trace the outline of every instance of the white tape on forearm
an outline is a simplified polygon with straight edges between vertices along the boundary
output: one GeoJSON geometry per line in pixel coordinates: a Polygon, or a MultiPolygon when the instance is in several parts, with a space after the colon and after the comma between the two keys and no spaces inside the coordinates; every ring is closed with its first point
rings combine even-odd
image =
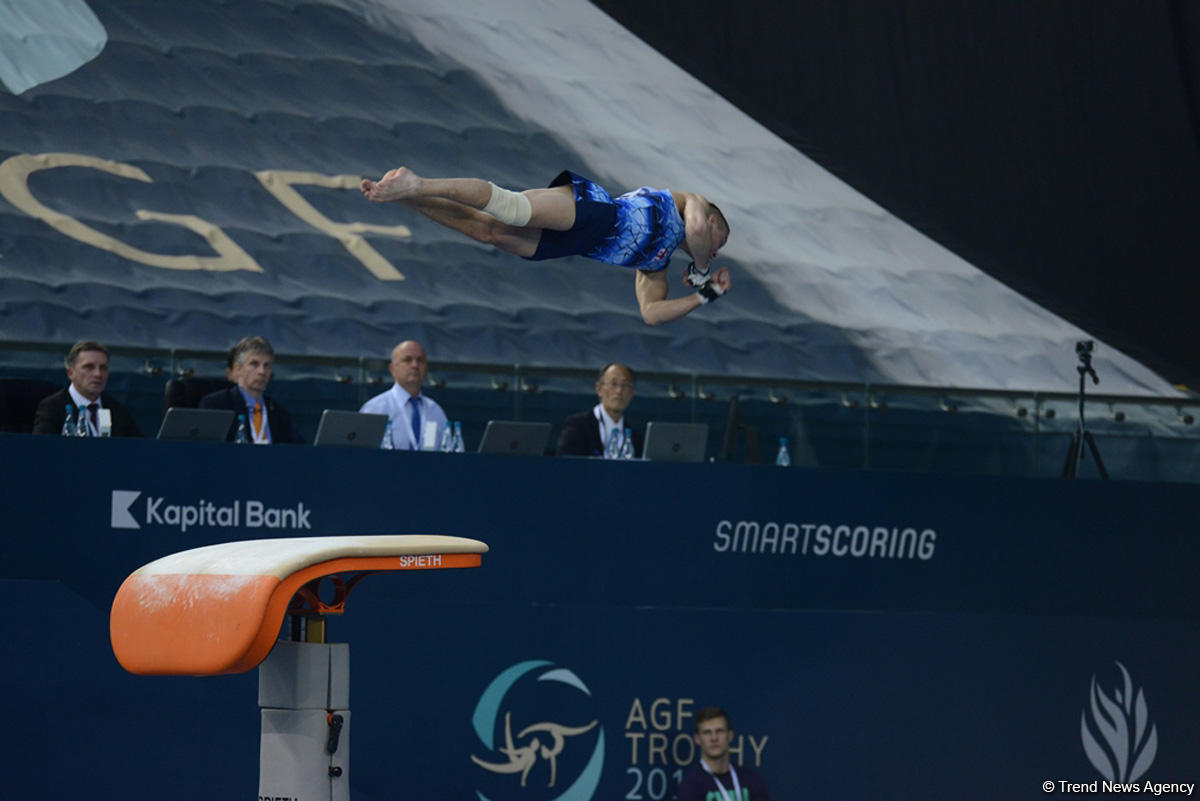
{"type": "Polygon", "coordinates": [[[523,193],[515,192],[498,187],[493,183],[489,182],[491,189],[491,196],[483,211],[507,224],[517,226],[525,226],[529,221],[532,214],[531,202],[523,193]]]}

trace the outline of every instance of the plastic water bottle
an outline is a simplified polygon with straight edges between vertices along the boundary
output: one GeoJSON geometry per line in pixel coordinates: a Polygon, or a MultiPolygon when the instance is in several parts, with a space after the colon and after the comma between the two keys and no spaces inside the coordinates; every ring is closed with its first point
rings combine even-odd
{"type": "Polygon", "coordinates": [[[74,409],[73,405],[68,403],[65,408],[65,417],[61,431],[61,435],[66,437],[75,435],[74,416],[74,409]]]}
{"type": "Polygon", "coordinates": [[[634,447],[632,437],[632,432],[631,428],[625,428],[622,442],[620,450],[620,458],[623,460],[632,460],[634,457],[634,447]]]}
{"type": "Polygon", "coordinates": [[[84,407],[79,407],[75,427],[75,434],[79,437],[86,437],[91,436],[91,432],[88,421],[87,409],[84,407]]]}
{"type": "Polygon", "coordinates": [[[454,425],[453,444],[453,452],[458,453],[465,453],[465,446],[463,438],[461,423],[460,421],[455,421],[454,425]]]}
{"type": "Polygon", "coordinates": [[[777,466],[785,467],[789,467],[791,463],[790,457],[787,446],[787,437],[781,437],[779,450],[775,462],[777,466]]]}
{"type": "Polygon", "coordinates": [[[381,449],[388,450],[393,450],[394,446],[392,434],[392,421],[390,416],[386,423],[385,430],[381,443],[381,449]]]}
{"type": "Polygon", "coordinates": [[[235,444],[250,444],[250,439],[247,428],[246,419],[246,415],[242,414],[238,414],[238,426],[235,438],[235,444]]]}
{"type": "Polygon", "coordinates": [[[610,432],[609,438],[606,445],[604,456],[605,459],[616,459],[620,458],[620,430],[614,427],[610,432]]]}
{"type": "Polygon", "coordinates": [[[441,434],[439,448],[442,453],[451,453],[454,449],[454,434],[452,424],[447,420],[441,434]]]}

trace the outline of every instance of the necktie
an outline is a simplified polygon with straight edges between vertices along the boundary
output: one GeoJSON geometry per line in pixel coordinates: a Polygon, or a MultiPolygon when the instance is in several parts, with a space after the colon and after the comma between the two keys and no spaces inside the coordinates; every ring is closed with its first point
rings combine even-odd
{"type": "Polygon", "coordinates": [[[420,434],[421,430],[420,409],[419,399],[411,396],[408,402],[411,408],[411,423],[413,438],[412,450],[419,450],[421,445],[421,438],[420,434]]]}
{"type": "Polygon", "coordinates": [[[260,400],[256,400],[252,415],[254,439],[261,442],[263,436],[262,405],[260,400]]]}
{"type": "Polygon", "coordinates": [[[88,406],[90,422],[93,433],[99,434],[98,421],[98,402],[93,401],[88,406]]]}

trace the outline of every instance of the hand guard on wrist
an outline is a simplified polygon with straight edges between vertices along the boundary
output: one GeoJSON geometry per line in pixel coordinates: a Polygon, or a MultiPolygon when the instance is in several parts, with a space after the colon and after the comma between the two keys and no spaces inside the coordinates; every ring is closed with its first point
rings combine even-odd
{"type": "Polygon", "coordinates": [[[698,289],[698,293],[701,299],[701,304],[706,304],[714,301],[725,293],[725,290],[715,283],[709,281],[703,285],[698,289]]]}
{"type": "Polygon", "coordinates": [[[708,284],[712,279],[711,273],[707,268],[703,273],[697,269],[694,261],[691,261],[686,269],[684,277],[684,283],[698,289],[708,284]]]}

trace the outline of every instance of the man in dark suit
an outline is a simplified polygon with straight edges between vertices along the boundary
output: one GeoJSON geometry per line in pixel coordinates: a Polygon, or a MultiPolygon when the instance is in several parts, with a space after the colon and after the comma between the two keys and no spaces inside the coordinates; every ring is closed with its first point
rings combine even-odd
{"type": "MultiPolygon", "coordinates": [[[[599,402],[592,409],[572,415],[565,420],[560,431],[555,455],[594,456],[605,456],[605,446],[613,432],[617,432],[618,442],[623,441],[625,428],[634,428],[625,418],[624,413],[633,399],[635,384],[634,372],[623,364],[611,363],[601,369],[595,387],[599,402]]],[[[641,456],[642,445],[640,432],[633,431],[634,456],[641,456]]]]}
{"type": "MultiPolygon", "coordinates": [[[[233,410],[236,415],[244,415],[249,439],[256,444],[302,443],[303,440],[295,430],[289,412],[264,393],[271,379],[274,357],[274,350],[265,338],[256,336],[243,339],[232,348],[230,354],[231,367],[227,372],[235,386],[209,394],[200,399],[198,406],[204,408],[233,410]]],[[[237,431],[236,421],[226,441],[234,441],[237,431]]]]}
{"type": "Polygon", "coordinates": [[[67,387],[41,400],[36,410],[33,434],[61,434],[66,416],[66,407],[68,403],[77,410],[84,409],[89,435],[97,437],[101,432],[102,411],[107,410],[111,417],[111,435],[121,437],[141,437],[142,433],[127,408],[104,390],[109,376],[109,351],[103,344],[92,341],[83,341],[75,344],[70,350],[65,360],[67,377],[71,383],[67,387]]]}

